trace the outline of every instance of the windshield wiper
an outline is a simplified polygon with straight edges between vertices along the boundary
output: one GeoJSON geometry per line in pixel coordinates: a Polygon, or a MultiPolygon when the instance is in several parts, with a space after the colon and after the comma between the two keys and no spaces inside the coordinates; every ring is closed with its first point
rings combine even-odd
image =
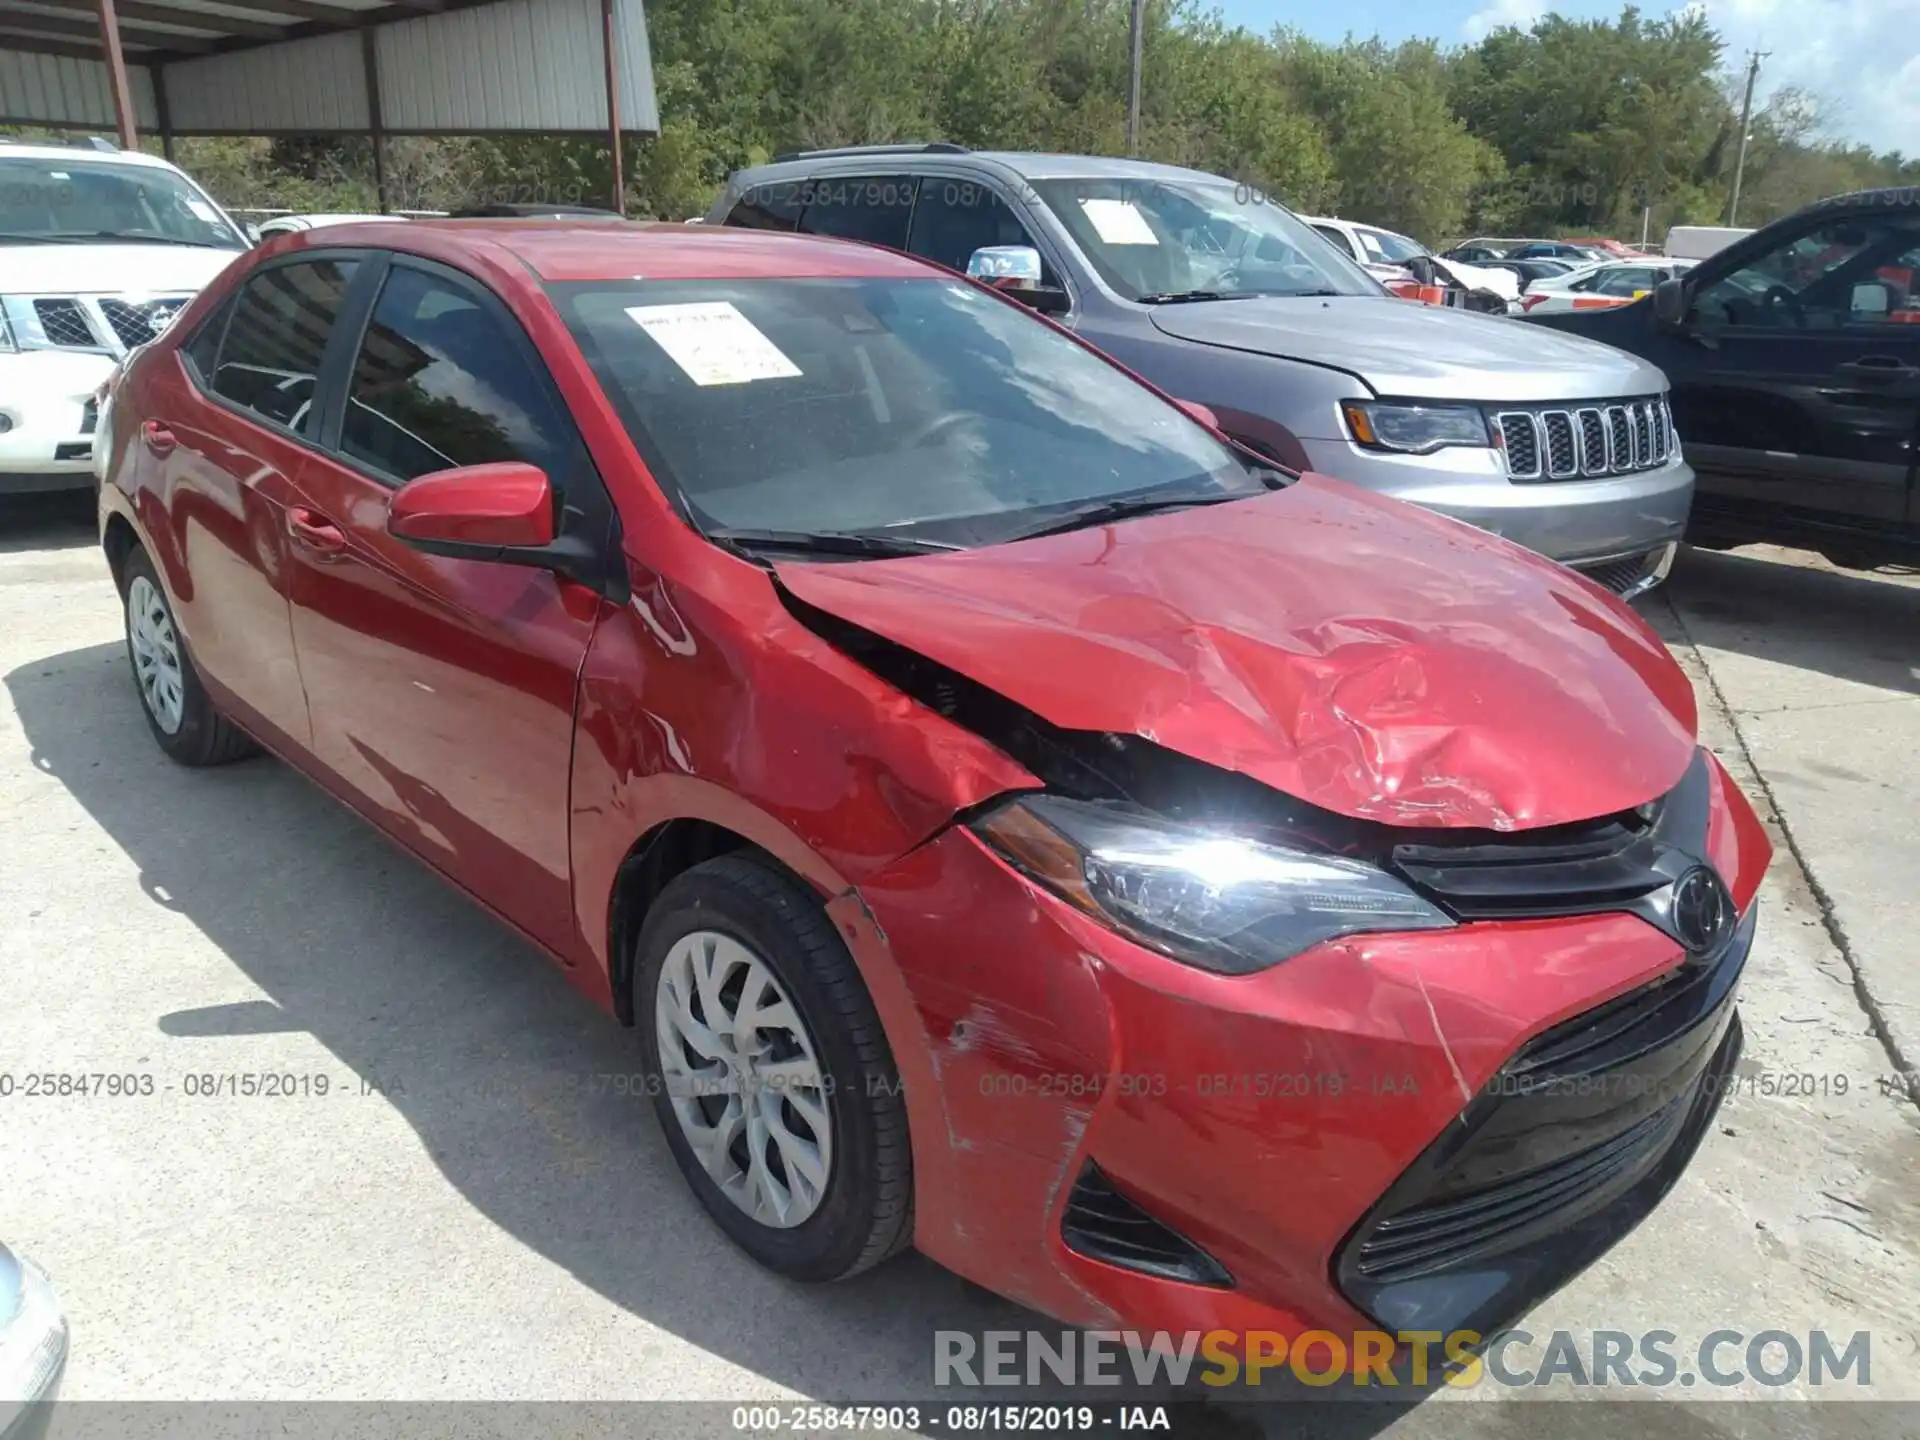
{"type": "Polygon", "coordinates": [[[716,527],[703,530],[708,539],[749,550],[769,549],[821,554],[881,558],[952,552],[964,548],[954,544],[889,535],[857,532],[805,532],[716,527]]]}
{"type": "Polygon", "coordinates": [[[1245,494],[1119,498],[1090,503],[1075,508],[1037,527],[1001,537],[1006,542],[1066,533],[1084,528],[1152,514],[1225,503],[1252,498],[1245,494]]]}
{"type": "Polygon", "coordinates": [[[1260,292],[1223,292],[1200,289],[1150,293],[1139,296],[1139,303],[1157,305],[1236,300],[1254,298],[1260,292]]]}

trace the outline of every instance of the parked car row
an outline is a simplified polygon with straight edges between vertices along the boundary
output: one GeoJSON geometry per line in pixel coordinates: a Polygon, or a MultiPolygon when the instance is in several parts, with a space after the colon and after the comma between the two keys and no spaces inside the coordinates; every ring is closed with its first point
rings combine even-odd
{"type": "MultiPolygon", "coordinates": [[[[1743,1045],[1736,1005],[1770,846],[1757,815],[1698,736],[1691,684],[1636,612],[1543,556],[1375,489],[1513,524],[1495,495],[1549,492],[1569,400],[1593,396],[1627,426],[1633,471],[1564,485],[1595,500],[1584,539],[1637,522],[1616,492],[1685,493],[1656,369],[1536,325],[1396,302],[1285,209],[1239,205],[1212,176],[1121,162],[893,151],[794,161],[737,179],[715,224],[350,224],[291,235],[238,258],[118,374],[102,422],[101,544],[124,601],[131,691],[160,750],[191,766],[270,749],[530,938],[594,1002],[637,1029],[646,1087],[676,1165],[713,1222],[762,1265],[804,1282],[852,1276],[909,1247],[1065,1323],[1168,1330],[1499,1331],[1647,1217],[1708,1132],[1743,1045]],[[1374,490],[1304,473],[1325,458],[1374,490]]],[[[1532,539],[1569,539],[1553,508],[1524,505],[1532,539]]]]}
{"type": "Polygon", "coordinates": [[[1519,313],[1532,315],[1606,308],[1629,303],[1650,293],[1659,284],[1685,272],[1693,262],[1658,259],[1635,259],[1597,262],[1533,281],[1519,300],[1519,313]]]}

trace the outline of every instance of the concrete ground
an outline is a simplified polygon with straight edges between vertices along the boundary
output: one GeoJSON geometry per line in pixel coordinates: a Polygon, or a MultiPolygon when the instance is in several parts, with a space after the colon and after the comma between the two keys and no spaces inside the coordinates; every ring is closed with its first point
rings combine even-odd
{"type": "MultiPolygon", "coordinates": [[[[0,1069],[17,1083],[0,1105],[0,1233],[51,1271],[73,1319],[66,1397],[78,1399],[892,1399],[931,1396],[932,1331],[1039,1327],[1045,1323],[913,1256],[837,1288],[801,1289],[757,1269],[718,1235],[681,1184],[646,1102],[618,1092],[640,1065],[635,1037],[592,1010],[529,950],[280,764],[264,760],[198,774],[167,763],[145,733],[121,648],[119,614],[82,501],[8,505],[0,520],[0,1069]],[[153,1094],[25,1098],[23,1076],[44,1071],[150,1076],[153,1094]],[[287,1097],[199,1096],[197,1078],[249,1074],[293,1077],[287,1097]]],[[[1907,943],[1920,921],[1920,583],[1838,572],[1795,554],[1690,555],[1648,611],[1697,682],[1705,737],[1764,807],[1779,847],[1745,989],[1745,1078],[1674,1195],[1609,1257],[1526,1319],[1529,1333],[1672,1330],[1684,1372],[1710,1331],[1871,1334],[1871,1383],[1830,1386],[1822,1396],[1920,1401],[1920,1111],[1890,1077],[1920,1056],[1920,978],[1907,943]]],[[[1524,1393],[1485,1385],[1343,1424],[1352,1433],[1521,1435],[1611,1432],[1612,1422],[1476,1401],[1576,1392],[1559,1379],[1524,1393]]],[[[1682,1425],[1643,1410],[1634,1428],[1679,1434],[1913,1433],[1920,1410],[1751,1404],[1682,1425]]],[[[1665,1399],[1814,1395],[1804,1375],[1787,1385],[1669,1386],[1665,1399]]],[[[1278,1433],[1271,1409],[1235,1424],[1278,1433]]],[[[1513,1352],[1518,1367],[1540,1365],[1539,1345],[1513,1352]]],[[[1721,1363],[1745,1368],[1745,1339],[1721,1363]]]]}

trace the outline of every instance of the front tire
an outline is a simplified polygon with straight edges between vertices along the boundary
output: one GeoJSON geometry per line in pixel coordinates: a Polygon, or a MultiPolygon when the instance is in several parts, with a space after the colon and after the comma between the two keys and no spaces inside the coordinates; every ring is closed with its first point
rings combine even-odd
{"type": "Polygon", "coordinates": [[[681,1171],[713,1220],[755,1260],[792,1279],[814,1282],[843,1279],[879,1263],[909,1244],[912,1232],[912,1171],[904,1103],[886,1037],[853,961],[813,893],[767,859],[730,854],[698,865],[672,880],[649,909],[634,959],[634,998],[656,1112],[681,1171]]]}
{"type": "Polygon", "coordinates": [[[229,763],[255,753],[258,748],[248,736],[214,708],[201,683],[174,618],[168,596],[145,550],[136,547],[128,554],[121,571],[128,656],[145,718],[159,747],[176,762],[195,767],[229,763]]]}

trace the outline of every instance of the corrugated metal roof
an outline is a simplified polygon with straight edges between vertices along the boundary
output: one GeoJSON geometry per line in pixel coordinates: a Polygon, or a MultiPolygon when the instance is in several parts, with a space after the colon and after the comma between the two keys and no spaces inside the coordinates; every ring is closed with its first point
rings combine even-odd
{"type": "MultiPolygon", "coordinates": [[[[115,122],[114,106],[105,67],[98,61],[4,49],[7,37],[0,35],[0,123],[20,123],[113,129],[115,122]]],[[[130,71],[129,83],[141,127],[151,129],[156,123],[151,76],[143,70],[130,71]]]]}
{"type": "Polygon", "coordinates": [[[171,64],[164,68],[171,122],[177,134],[199,131],[254,133],[281,131],[367,131],[370,125],[360,36],[349,31],[171,64]]]}
{"type": "MultiPolygon", "coordinates": [[[[122,44],[141,130],[158,129],[153,74],[161,75],[172,134],[367,133],[371,127],[361,35],[372,29],[380,78],[382,127],[388,132],[524,131],[605,133],[607,116],[600,0],[159,0],[118,0],[122,44]]],[[[111,129],[115,122],[105,66],[86,30],[94,0],[10,0],[0,16],[0,122],[111,129]]],[[[614,0],[622,129],[657,131],[658,117],[642,0],[614,0]]]]}

